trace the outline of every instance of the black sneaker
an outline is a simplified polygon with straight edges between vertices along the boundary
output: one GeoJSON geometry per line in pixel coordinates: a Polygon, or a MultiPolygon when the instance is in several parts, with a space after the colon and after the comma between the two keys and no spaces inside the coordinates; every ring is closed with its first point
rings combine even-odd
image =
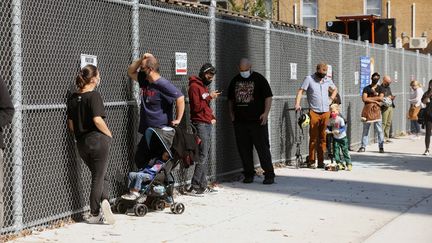
{"type": "Polygon", "coordinates": [[[196,196],[203,197],[204,195],[204,193],[205,189],[196,189],[192,187],[188,190],[187,191],[187,195],[196,196]]]}
{"type": "Polygon", "coordinates": [[[325,164],[323,163],[318,163],[317,169],[318,168],[324,168],[325,166],[325,164]]]}
{"type": "Polygon", "coordinates": [[[360,147],[357,152],[365,152],[365,148],[364,147],[360,147]]]}
{"type": "Polygon", "coordinates": [[[243,181],[243,183],[244,183],[248,184],[253,183],[254,179],[254,177],[245,177],[243,181]]]}
{"type": "Polygon", "coordinates": [[[266,178],[263,180],[263,184],[269,185],[274,183],[274,178],[266,178]]]}
{"type": "Polygon", "coordinates": [[[379,153],[384,153],[384,149],[382,148],[380,148],[379,151],[379,153]]]}

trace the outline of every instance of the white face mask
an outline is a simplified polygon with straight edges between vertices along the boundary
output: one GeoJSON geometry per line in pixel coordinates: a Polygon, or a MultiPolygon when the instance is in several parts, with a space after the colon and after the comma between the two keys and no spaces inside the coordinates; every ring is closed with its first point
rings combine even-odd
{"type": "Polygon", "coordinates": [[[250,77],[251,73],[251,72],[249,69],[248,71],[240,72],[240,75],[244,78],[246,79],[250,77]]]}

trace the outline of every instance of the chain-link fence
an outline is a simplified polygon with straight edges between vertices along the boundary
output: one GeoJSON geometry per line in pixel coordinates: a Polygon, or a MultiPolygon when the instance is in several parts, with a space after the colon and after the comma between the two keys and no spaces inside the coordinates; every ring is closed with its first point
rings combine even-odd
{"type": "MultiPolygon", "coordinates": [[[[99,89],[103,97],[107,112],[107,122],[114,135],[109,161],[110,195],[114,198],[124,191],[124,177],[131,168],[137,139],[138,104],[138,88],[127,78],[126,71],[129,64],[143,52],[152,52],[160,61],[162,75],[170,80],[187,95],[188,77],[175,75],[175,52],[185,52],[188,56],[188,75],[196,74],[203,63],[212,61],[217,69],[217,77],[211,88],[224,91],[223,96],[213,104],[218,122],[213,133],[213,146],[208,174],[211,178],[241,171],[241,163],[237,151],[227,107],[226,91],[231,78],[238,73],[237,64],[241,57],[247,57],[252,61],[254,70],[263,74],[269,81],[275,95],[269,121],[271,147],[273,162],[290,162],[295,153],[295,144],[300,133],[293,108],[295,95],[303,78],[312,73],[317,62],[326,62],[332,66],[332,75],[342,97],[344,113],[349,122],[348,135],[351,145],[355,146],[360,142],[362,125],[359,120],[362,104],[360,97],[360,85],[355,73],[360,71],[360,56],[371,56],[374,60],[375,71],[390,75],[393,80],[392,89],[397,98],[392,130],[394,135],[407,130],[406,116],[408,105],[409,80],[417,79],[425,85],[431,77],[431,56],[344,39],[339,35],[324,34],[295,26],[283,25],[253,18],[229,15],[210,7],[194,4],[173,4],[152,0],[57,0],[37,1],[5,0],[0,2],[0,75],[9,88],[16,111],[12,124],[3,129],[6,144],[4,161],[3,194],[4,221],[1,230],[2,234],[12,233],[65,218],[88,209],[90,174],[77,155],[74,143],[66,128],[66,97],[73,89],[75,76],[79,68],[79,56],[84,53],[97,56],[103,82],[99,89]]],[[[178,178],[189,179],[193,168],[175,172],[178,178]]],[[[302,153],[307,154],[307,130],[301,146],[302,153]]],[[[303,107],[307,106],[303,98],[303,107]]]]}

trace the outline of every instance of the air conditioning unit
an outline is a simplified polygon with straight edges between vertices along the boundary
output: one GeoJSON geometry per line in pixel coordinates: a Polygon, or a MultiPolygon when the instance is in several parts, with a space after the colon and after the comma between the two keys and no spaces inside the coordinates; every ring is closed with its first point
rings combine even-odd
{"type": "Polygon", "coordinates": [[[399,49],[403,47],[402,38],[401,37],[397,37],[396,39],[395,48],[398,48],[399,49]]]}
{"type": "Polygon", "coordinates": [[[416,37],[414,38],[410,38],[409,44],[409,48],[412,49],[423,49],[427,47],[427,39],[424,37],[416,37]]]}

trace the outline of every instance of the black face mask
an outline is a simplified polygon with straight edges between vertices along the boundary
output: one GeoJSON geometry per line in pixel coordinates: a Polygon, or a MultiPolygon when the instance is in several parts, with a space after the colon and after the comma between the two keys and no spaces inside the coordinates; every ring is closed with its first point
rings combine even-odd
{"type": "Polygon", "coordinates": [[[379,79],[372,79],[372,84],[374,84],[374,85],[378,83],[379,79]]]}
{"type": "Polygon", "coordinates": [[[210,80],[205,79],[204,78],[203,83],[205,86],[209,86],[210,85],[212,81],[210,80]]]}
{"type": "Polygon", "coordinates": [[[321,79],[325,77],[327,75],[319,72],[316,72],[315,75],[319,78],[321,79]]]}

